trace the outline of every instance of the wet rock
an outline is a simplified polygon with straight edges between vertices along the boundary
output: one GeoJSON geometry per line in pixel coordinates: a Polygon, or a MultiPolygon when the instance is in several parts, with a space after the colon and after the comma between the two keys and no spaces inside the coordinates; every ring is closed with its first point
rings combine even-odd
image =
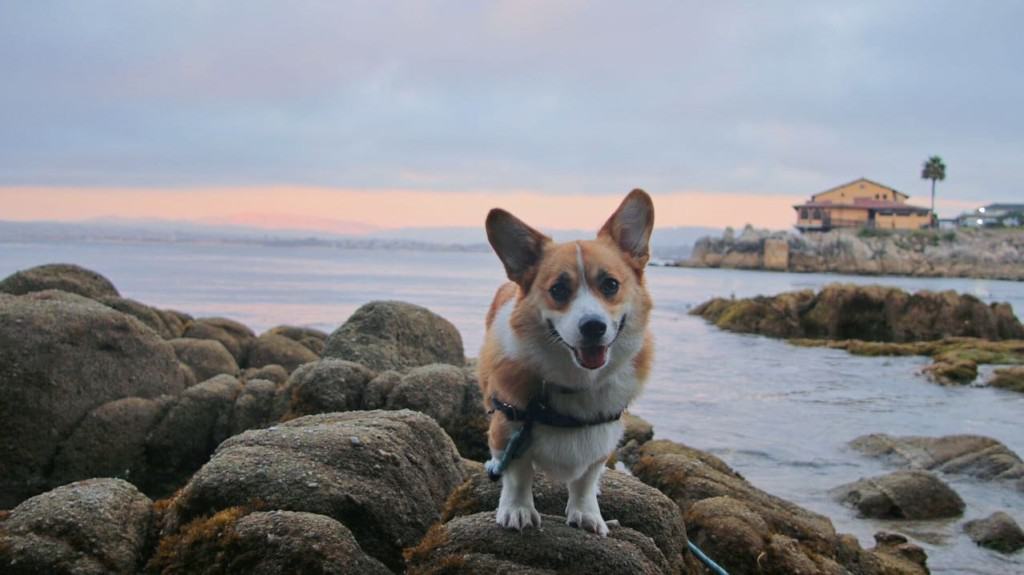
{"type": "Polygon", "coordinates": [[[365,551],[395,571],[402,567],[401,549],[417,543],[439,516],[448,494],[463,481],[460,459],[453,443],[429,416],[405,410],[337,413],[307,416],[263,430],[248,431],[225,441],[206,465],[198,471],[176,498],[167,515],[165,534],[170,534],[197,517],[232,507],[258,504],[260,508],[316,513],[329,516],[347,526],[365,551]]]}
{"type": "Polygon", "coordinates": [[[335,359],[326,359],[301,366],[292,374],[285,390],[290,394],[290,417],[322,413],[347,411],[362,409],[364,389],[375,374],[363,365],[357,363],[335,359]]]}
{"type": "Polygon", "coordinates": [[[279,335],[300,343],[319,356],[323,353],[328,335],[324,332],[313,328],[284,325],[269,329],[267,333],[279,335]]]}
{"type": "Polygon", "coordinates": [[[119,292],[109,280],[98,273],[73,264],[64,264],[58,263],[38,266],[16,272],[0,281],[0,293],[18,295],[47,290],[58,290],[94,299],[120,296],[119,292]]]}
{"type": "Polygon", "coordinates": [[[995,340],[1024,338],[1024,328],[1007,304],[986,304],[969,294],[921,291],[911,294],[897,288],[846,284],[830,284],[815,294],[809,290],[784,293],[776,296],[739,299],[714,298],[696,307],[691,313],[702,317],[723,329],[744,333],[756,333],[778,338],[806,338],[892,342],[928,341],[951,337],[972,337],[995,340]]]}
{"type": "Polygon", "coordinates": [[[1014,519],[1006,513],[1001,511],[992,514],[986,518],[969,521],[963,525],[964,530],[974,542],[981,546],[1007,554],[1014,553],[1024,547],[1024,532],[1014,519]]]}
{"type": "Polygon", "coordinates": [[[879,558],[882,564],[881,573],[885,575],[910,575],[922,573],[929,573],[926,554],[923,548],[910,542],[906,537],[900,534],[881,531],[874,534],[876,545],[871,551],[875,557],[879,558]]]}
{"type": "Polygon", "coordinates": [[[933,438],[917,436],[893,436],[885,434],[872,434],[856,438],[848,444],[854,449],[870,457],[882,458],[891,464],[914,469],[925,469],[944,473],[965,475],[985,480],[1013,481],[1018,489],[1024,491],[1024,462],[1012,451],[999,441],[988,437],[972,435],[956,435],[933,438]]]}
{"type": "Polygon", "coordinates": [[[231,419],[236,399],[242,390],[242,384],[235,378],[228,375],[220,375],[186,389],[169,409],[166,415],[147,437],[151,488],[156,493],[166,493],[181,485],[188,476],[206,462],[215,448],[232,433],[231,419]]]}
{"type": "Polygon", "coordinates": [[[115,573],[120,574],[134,574],[139,572],[151,522],[151,501],[130,484],[119,479],[92,479],[70,484],[31,498],[18,505],[0,525],[0,571],[12,575],[46,573],[83,575],[115,573]]]}
{"type": "Polygon", "coordinates": [[[55,486],[47,473],[59,444],[89,412],[103,404],[126,397],[154,398],[163,394],[177,395],[184,387],[184,378],[171,346],[136,319],[81,296],[58,291],[43,291],[21,296],[0,295],[0,386],[5,394],[0,406],[0,489],[0,507],[13,506],[25,498],[55,486]]]}
{"type": "Polygon", "coordinates": [[[179,533],[163,538],[157,554],[148,565],[149,572],[162,573],[256,573],[264,575],[284,575],[293,573],[386,575],[392,573],[378,561],[366,555],[346,527],[333,519],[319,514],[283,511],[247,513],[243,508],[234,507],[220,512],[212,517],[197,519],[179,533]]]}
{"type": "Polygon", "coordinates": [[[118,311],[132,316],[138,319],[148,327],[165,339],[169,339],[176,337],[173,333],[171,329],[167,327],[163,317],[157,310],[139,302],[131,299],[112,296],[105,296],[100,298],[96,298],[99,302],[118,311]]]}
{"type": "Polygon", "coordinates": [[[891,555],[881,557],[876,552],[863,550],[853,537],[837,534],[827,518],[757,489],[713,455],[665,440],[651,440],[640,446],[622,449],[622,456],[638,479],[658,489],[674,501],[683,512],[689,538],[731,573],[786,574],[797,572],[840,574],[850,572],[869,574],[894,573],[926,573],[925,568],[891,555]],[[902,571],[885,570],[887,562],[901,565],[902,571]]]}
{"type": "Polygon", "coordinates": [[[319,356],[302,343],[274,333],[265,333],[250,343],[246,362],[249,367],[260,367],[268,365],[280,365],[290,372],[302,365],[319,360],[319,356]]]}
{"type": "Polygon", "coordinates": [[[990,386],[1020,392],[1024,392],[1024,366],[1015,366],[1006,368],[996,369],[987,383],[990,386]]]}
{"type": "Polygon", "coordinates": [[[231,420],[231,435],[237,434],[250,429],[265,428],[277,422],[284,416],[286,406],[278,402],[278,385],[268,380],[254,379],[246,382],[234,405],[231,420]]]}
{"type": "Polygon", "coordinates": [[[261,379],[268,380],[280,385],[284,384],[289,379],[289,372],[281,366],[272,364],[257,368],[248,368],[243,371],[243,375],[244,379],[249,380],[261,379]]]}
{"type": "Polygon", "coordinates": [[[631,442],[636,442],[636,445],[641,445],[653,439],[654,433],[652,424],[640,417],[625,411],[622,416],[622,420],[624,428],[624,433],[620,443],[620,447],[631,442]]]}
{"type": "Polygon", "coordinates": [[[239,372],[239,368],[234,358],[222,344],[216,340],[187,338],[177,338],[169,341],[179,360],[190,368],[197,381],[201,382],[221,374],[237,376],[239,372]]]}
{"type": "Polygon", "coordinates": [[[964,385],[969,384],[974,381],[977,377],[978,372],[977,365],[974,361],[966,360],[956,360],[952,361],[939,361],[923,369],[923,373],[931,380],[942,385],[964,385]]]}
{"type": "Polygon", "coordinates": [[[929,472],[917,470],[898,471],[878,477],[861,479],[855,482],[837,487],[831,492],[834,498],[844,504],[857,509],[861,516],[879,519],[906,519],[913,520],[957,517],[963,513],[966,506],[957,493],[937,477],[929,472]]]}
{"type": "MultiPolygon", "coordinates": [[[[599,497],[602,514],[605,520],[617,520],[621,526],[635,530],[652,539],[669,565],[671,572],[689,572],[696,568],[696,559],[686,551],[686,532],[682,517],[675,503],[656,489],[646,485],[628,474],[616,471],[606,471],[601,479],[599,497]]],[[[500,495],[501,483],[488,480],[482,466],[475,466],[469,469],[469,479],[454,491],[445,506],[443,521],[479,513],[489,513],[493,522],[500,495]]],[[[566,520],[564,513],[568,495],[564,484],[548,480],[544,474],[538,474],[535,478],[533,493],[536,507],[540,513],[556,517],[553,521],[564,524],[566,520]]],[[[550,524],[544,523],[542,528],[547,529],[550,524]]]]}
{"type": "Polygon", "coordinates": [[[175,400],[170,396],[162,396],[155,399],[148,399],[136,397],[125,398],[106,403],[88,413],[65,441],[61,443],[54,458],[52,477],[55,484],[85,477],[115,477],[125,479],[145,488],[148,482],[149,469],[146,451],[147,447],[146,440],[149,433],[163,417],[175,400]]]}
{"type": "Polygon", "coordinates": [[[362,306],[339,328],[328,339],[323,356],[357,362],[377,371],[392,369],[399,370],[436,363],[463,365],[465,361],[461,337],[457,329],[448,321],[423,307],[403,302],[389,301],[375,301],[362,306]]]}
{"type": "MultiPolygon", "coordinates": [[[[607,538],[601,538],[585,531],[567,526],[555,516],[542,514],[543,530],[527,529],[521,532],[505,529],[497,525],[491,511],[455,518],[446,524],[435,526],[419,545],[406,552],[407,571],[410,575],[492,573],[511,573],[535,575],[562,573],[571,565],[571,572],[597,575],[626,573],[652,575],[675,573],[650,538],[630,528],[613,528],[607,538]]],[[[700,573],[688,570],[681,573],[700,573]]]]}
{"type": "Polygon", "coordinates": [[[240,323],[226,318],[213,317],[193,320],[186,325],[183,336],[187,338],[204,339],[211,339],[219,341],[231,354],[239,365],[246,365],[245,360],[250,342],[255,338],[255,334],[246,326],[240,323]]]}

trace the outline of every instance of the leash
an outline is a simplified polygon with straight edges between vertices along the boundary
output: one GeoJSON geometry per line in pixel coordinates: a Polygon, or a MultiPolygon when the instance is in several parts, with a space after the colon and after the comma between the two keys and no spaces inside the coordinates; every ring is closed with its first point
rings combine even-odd
{"type": "Polygon", "coordinates": [[[727,571],[716,563],[709,557],[694,543],[688,539],[687,542],[689,550],[706,566],[714,573],[717,575],[729,575],[727,571]]]}

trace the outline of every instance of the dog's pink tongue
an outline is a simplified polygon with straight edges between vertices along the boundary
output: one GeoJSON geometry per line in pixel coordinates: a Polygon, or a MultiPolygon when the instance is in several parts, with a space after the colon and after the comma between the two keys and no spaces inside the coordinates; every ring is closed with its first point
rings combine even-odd
{"type": "Polygon", "coordinates": [[[607,350],[607,346],[595,346],[591,347],[584,347],[579,349],[578,358],[580,363],[584,368],[591,369],[596,369],[601,367],[606,363],[607,350]]]}

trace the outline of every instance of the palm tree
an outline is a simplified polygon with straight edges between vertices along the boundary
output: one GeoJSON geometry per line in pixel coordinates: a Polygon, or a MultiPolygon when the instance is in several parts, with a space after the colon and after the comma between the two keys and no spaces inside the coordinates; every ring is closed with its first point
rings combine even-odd
{"type": "Polygon", "coordinates": [[[932,181],[931,193],[930,225],[935,226],[935,182],[945,180],[945,165],[940,156],[931,156],[924,162],[921,177],[927,179],[932,181]]]}

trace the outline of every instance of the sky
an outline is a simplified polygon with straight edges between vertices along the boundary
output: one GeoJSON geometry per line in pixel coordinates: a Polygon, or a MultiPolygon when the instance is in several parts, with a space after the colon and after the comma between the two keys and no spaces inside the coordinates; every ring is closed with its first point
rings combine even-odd
{"type": "Polygon", "coordinates": [[[0,220],[69,220],[103,217],[227,220],[341,221],[375,227],[479,225],[490,206],[507,207],[542,227],[577,228],[598,225],[627,191],[641,186],[655,197],[658,225],[791,227],[794,205],[821,190],[864,176],[892,186],[926,206],[930,183],[919,178],[923,159],[937,153],[947,162],[947,180],[938,184],[937,208],[944,217],[983,203],[1024,198],[1024,147],[1022,2],[882,2],[595,2],[542,0],[389,2],[137,1],[128,3],[81,0],[73,2],[5,2],[0,31],[0,220]]]}

